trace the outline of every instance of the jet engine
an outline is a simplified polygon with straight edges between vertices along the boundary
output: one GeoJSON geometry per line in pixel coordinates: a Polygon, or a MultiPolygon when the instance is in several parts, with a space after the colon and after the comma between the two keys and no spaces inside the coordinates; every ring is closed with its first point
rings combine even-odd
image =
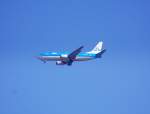
{"type": "Polygon", "coordinates": [[[62,65],[67,64],[65,62],[61,61],[56,61],[56,65],[62,65]]]}

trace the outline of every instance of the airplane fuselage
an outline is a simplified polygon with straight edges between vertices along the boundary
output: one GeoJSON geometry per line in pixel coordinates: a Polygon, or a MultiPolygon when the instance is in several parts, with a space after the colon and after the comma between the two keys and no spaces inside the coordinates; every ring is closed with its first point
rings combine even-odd
{"type": "Polygon", "coordinates": [[[86,61],[98,58],[101,58],[101,55],[107,50],[103,49],[102,50],[102,46],[103,42],[98,42],[98,43],[91,51],[87,52],[81,52],[82,48],[84,47],[82,46],[73,51],[69,53],[70,52],[50,52],[40,53],[39,57],[38,55],[38,59],[39,59],[45,63],[47,61],[56,61],[56,65],[65,65],[65,64],[69,66],[72,65],[73,62],[76,61],[86,61]]]}
{"type": "MultiPolygon", "coordinates": [[[[69,53],[67,52],[61,52],[63,53],[55,52],[44,52],[46,53],[41,53],[39,57],[39,59],[46,62],[47,61],[58,61],[67,60],[68,58],[69,53]]],[[[77,55],[74,59],[74,61],[85,61],[90,60],[96,58],[96,54],[93,54],[86,52],[85,53],[81,52],[81,53],[77,55]]]]}

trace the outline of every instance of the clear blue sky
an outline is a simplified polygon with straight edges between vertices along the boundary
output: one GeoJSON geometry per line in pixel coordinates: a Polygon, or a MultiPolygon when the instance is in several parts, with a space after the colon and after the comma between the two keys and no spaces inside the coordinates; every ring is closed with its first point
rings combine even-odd
{"type": "Polygon", "coordinates": [[[127,0],[123,1],[119,0],[42,0],[1,0],[0,3],[0,71],[0,114],[150,114],[150,48],[150,13],[149,0],[127,0]],[[54,61],[44,64],[33,57],[37,55],[41,52],[50,51],[71,51],[82,45],[86,46],[83,51],[90,51],[97,42],[103,40],[107,51],[101,59],[85,62],[74,62],[72,67],[64,66],[56,66],[54,61]]]}

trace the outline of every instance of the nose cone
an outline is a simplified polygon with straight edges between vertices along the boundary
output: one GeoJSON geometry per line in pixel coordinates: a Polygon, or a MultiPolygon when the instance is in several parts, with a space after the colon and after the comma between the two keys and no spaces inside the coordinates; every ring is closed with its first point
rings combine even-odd
{"type": "Polygon", "coordinates": [[[37,59],[42,60],[42,56],[36,56],[37,59]]]}
{"type": "Polygon", "coordinates": [[[45,63],[46,62],[42,56],[36,56],[36,58],[44,62],[45,63]]]}

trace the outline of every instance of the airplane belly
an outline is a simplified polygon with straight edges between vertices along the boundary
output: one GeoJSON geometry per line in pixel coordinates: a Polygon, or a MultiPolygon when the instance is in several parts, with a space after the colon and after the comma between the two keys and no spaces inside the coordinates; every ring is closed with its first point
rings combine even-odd
{"type": "Polygon", "coordinates": [[[43,59],[47,61],[54,61],[61,60],[60,56],[44,56],[43,59]]]}
{"type": "Polygon", "coordinates": [[[93,59],[90,57],[76,57],[75,61],[85,61],[93,59]]]}

